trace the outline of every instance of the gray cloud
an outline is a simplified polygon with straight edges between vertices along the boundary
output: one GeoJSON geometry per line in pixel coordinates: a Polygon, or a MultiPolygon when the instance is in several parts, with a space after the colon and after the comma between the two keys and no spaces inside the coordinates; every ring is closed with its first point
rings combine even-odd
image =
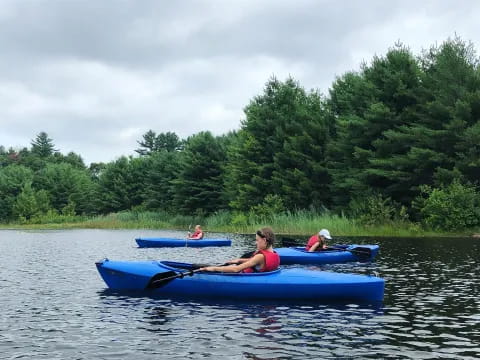
{"type": "Polygon", "coordinates": [[[31,140],[41,131],[46,131],[62,152],[76,151],[88,162],[110,161],[122,155],[133,154],[142,135],[150,129],[159,132],[174,131],[182,138],[206,129],[218,135],[239,127],[243,109],[254,96],[260,94],[266,81],[274,74],[281,80],[291,75],[308,89],[317,88],[326,93],[335,76],[359,67],[361,60],[370,61],[373,55],[385,53],[399,39],[416,53],[457,34],[479,48],[477,19],[480,3],[476,1],[313,1],[184,1],[179,3],[154,1],[75,1],[5,0],[0,3],[0,41],[2,52],[0,63],[0,145],[18,147],[29,146],[31,140]]]}

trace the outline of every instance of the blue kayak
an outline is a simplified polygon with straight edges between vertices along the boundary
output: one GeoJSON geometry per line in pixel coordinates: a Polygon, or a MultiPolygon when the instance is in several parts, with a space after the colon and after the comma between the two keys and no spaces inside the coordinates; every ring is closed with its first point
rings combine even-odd
{"type": "Polygon", "coordinates": [[[137,242],[138,246],[143,248],[146,247],[201,247],[224,246],[231,246],[231,240],[227,239],[206,239],[192,240],[188,239],[168,238],[136,238],[135,241],[137,242]]]}
{"type": "Polygon", "coordinates": [[[141,291],[167,297],[175,296],[188,297],[207,297],[245,299],[292,300],[343,300],[366,301],[382,301],[384,294],[384,279],[373,276],[317,271],[299,268],[279,269],[271,272],[257,273],[233,273],[201,272],[192,264],[163,261],[112,261],[105,259],[96,263],[98,271],[109,288],[116,290],[141,291]]]}
{"type": "Polygon", "coordinates": [[[358,261],[367,261],[372,260],[377,254],[379,250],[379,245],[336,245],[326,250],[313,252],[309,252],[303,247],[275,248],[275,250],[280,256],[280,262],[285,265],[290,264],[325,264],[340,263],[358,261]]]}

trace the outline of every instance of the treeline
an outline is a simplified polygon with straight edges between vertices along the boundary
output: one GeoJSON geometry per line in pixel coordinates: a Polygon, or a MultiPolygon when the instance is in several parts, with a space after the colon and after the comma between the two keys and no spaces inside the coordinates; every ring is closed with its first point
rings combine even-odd
{"type": "Polygon", "coordinates": [[[267,218],[273,214],[300,210],[329,211],[350,216],[370,225],[392,222],[416,222],[433,229],[456,230],[477,227],[480,223],[480,74],[479,60],[472,45],[455,37],[416,56],[406,47],[398,43],[383,56],[375,56],[371,62],[362,64],[360,70],[346,73],[334,80],[327,97],[313,90],[307,91],[294,79],[279,80],[273,77],[266,83],[263,93],[253,98],[244,110],[245,116],[238,131],[215,137],[208,130],[182,140],[173,132],[158,134],[151,129],[139,141],[138,156],[122,157],[111,163],[85,166],[80,155],[72,153],[65,156],[56,150],[52,139],[42,132],[31,142],[31,147],[19,150],[0,148],[0,221],[34,221],[46,216],[98,215],[126,210],[157,211],[204,216],[225,212],[229,222],[246,223],[252,216],[267,218]]]}

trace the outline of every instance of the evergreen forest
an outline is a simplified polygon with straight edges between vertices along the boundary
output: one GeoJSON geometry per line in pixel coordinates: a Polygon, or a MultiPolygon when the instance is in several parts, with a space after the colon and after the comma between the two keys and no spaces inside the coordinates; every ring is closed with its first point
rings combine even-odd
{"type": "Polygon", "coordinates": [[[473,45],[458,38],[453,38],[414,55],[407,46],[397,43],[388,52],[360,65],[358,70],[348,72],[336,78],[326,94],[306,89],[292,77],[282,80],[272,77],[266,81],[263,92],[248,101],[238,130],[217,137],[205,130],[182,140],[174,132],[151,129],[139,140],[135,156],[123,156],[109,163],[93,163],[86,167],[80,153],[62,154],[55,146],[55,141],[45,132],[33,133],[31,143],[20,150],[0,143],[0,222],[6,224],[42,223],[93,217],[125,212],[159,212],[170,216],[193,215],[200,219],[221,215],[225,222],[246,224],[253,219],[267,220],[277,214],[304,212],[337,214],[371,226],[388,223],[408,223],[441,231],[461,231],[480,228],[480,73],[479,58],[473,45]]]}

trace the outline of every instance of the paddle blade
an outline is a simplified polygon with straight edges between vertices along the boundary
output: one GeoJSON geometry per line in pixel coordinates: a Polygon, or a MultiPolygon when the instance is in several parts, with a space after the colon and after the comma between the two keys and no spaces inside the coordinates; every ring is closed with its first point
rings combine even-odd
{"type": "Polygon", "coordinates": [[[301,246],[304,244],[304,240],[303,240],[296,238],[289,237],[283,236],[279,236],[277,239],[278,239],[278,243],[276,239],[276,242],[277,246],[280,247],[296,247],[301,246]]]}
{"type": "Polygon", "coordinates": [[[186,276],[191,276],[195,273],[201,271],[198,269],[194,269],[196,270],[192,270],[176,273],[178,272],[172,271],[171,271],[159,273],[153,276],[150,280],[146,287],[146,289],[156,289],[161,287],[165,285],[169,282],[173,280],[178,278],[182,278],[186,276]]]}
{"type": "Polygon", "coordinates": [[[248,252],[242,255],[240,258],[244,259],[247,258],[247,259],[252,257],[255,252],[255,249],[254,251],[248,252]]]}
{"type": "Polygon", "coordinates": [[[146,287],[146,289],[155,289],[160,287],[166,284],[170,281],[177,278],[179,274],[174,271],[166,271],[168,272],[163,272],[155,274],[150,280],[146,287]]]}
{"type": "Polygon", "coordinates": [[[366,247],[356,247],[352,249],[347,249],[347,251],[349,251],[355,255],[361,260],[367,260],[371,258],[372,254],[372,252],[370,248],[366,247]]]}

